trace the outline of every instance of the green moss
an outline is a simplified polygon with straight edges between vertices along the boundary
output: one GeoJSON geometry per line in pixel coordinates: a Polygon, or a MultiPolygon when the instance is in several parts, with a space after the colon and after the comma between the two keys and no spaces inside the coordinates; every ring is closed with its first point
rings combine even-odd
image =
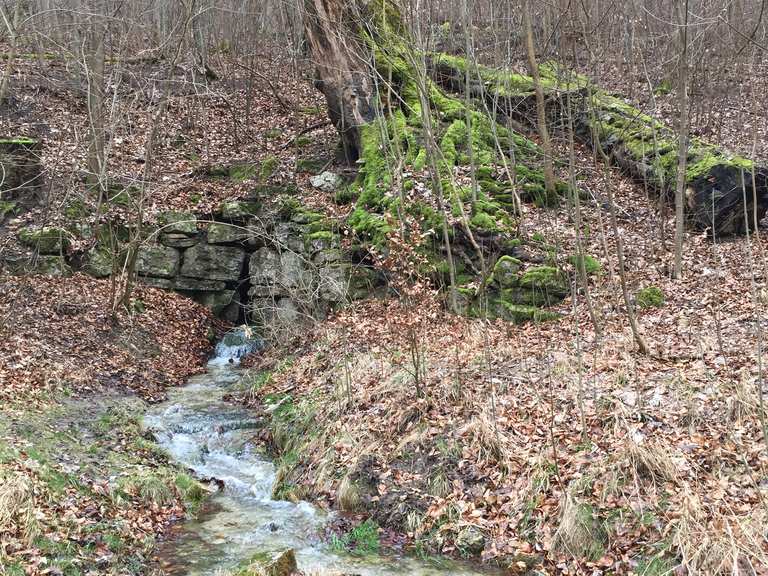
{"type": "Polygon", "coordinates": [[[8,201],[0,200],[0,223],[6,216],[16,214],[18,206],[16,202],[12,201],[8,201]]]}
{"type": "Polygon", "coordinates": [[[391,228],[382,215],[369,212],[362,208],[358,207],[350,215],[347,222],[359,237],[369,240],[375,245],[381,246],[385,244],[387,236],[391,232],[391,228]]]}
{"type": "Polygon", "coordinates": [[[502,316],[516,323],[523,323],[531,321],[536,322],[544,322],[559,319],[559,314],[549,311],[543,310],[535,306],[527,305],[514,304],[504,301],[498,301],[503,310],[502,316]]]}
{"type": "Polygon", "coordinates": [[[262,181],[266,180],[272,176],[278,167],[279,163],[278,158],[274,156],[269,156],[262,161],[259,171],[259,177],[262,181]]]}
{"type": "Polygon", "coordinates": [[[567,289],[566,279],[562,272],[556,268],[549,266],[539,266],[530,268],[524,272],[520,279],[521,286],[528,288],[549,291],[553,291],[556,293],[567,293],[567,289]]]}
{"type": "Polygon", "coordinates": [[[311,138],[307,136],[300,136],[295,139],[294,143],[297,148],[303,148],[309,146],[312,142],[311,138]]]}
{"type": "Polygon", "coordinates": [[[503,288],[508,288],[519,284],[519,272],[522,266],[522,262],[518,259],[511,256],[506,255],[499,258],[494,266],[489,282],[497,285],[503,288]]]}
{"type": "Polygon", "coordinates": [[[331,548],[339,552],[347,552],[358,555],[366,555],[378,553],[380,547],[379,528],[377,524],[372,520],[368,519],[357,526],[342,536],[331,536],[331,548]]]}
{"type": "Polygon", "coordinates": [[[302,173],[319,174],[325,167],[328,163],[325,159],[319,158],[298,158],[296,161],[296,173],[302,173]]]}
{"type": "Polygon", "coordinates": [[[81,200],[74,199],[70,201],[64,209],[64,213],[67,218],[74,220],[82,219],[88,216],[90,213],[88,206],[81,200]]]}
{"type": "Polygon", "coordinates": [[[569,261],[574,268],[581,266],[582,260],[587,274],[596,274],[602,270],[602,266],[598,260],[592,256],[587,254],[583,255],[575,254],[568,258],[569,261]]]}
{"type": "Polygon", "coordinates": [[[39,143],[40,141],[32,138],[24,137],[18,137],[16,138],[0,138],[0,145],[6,144],[7,145],[12,145],[33,146],[39,143]]]}
{"type": "Polygon", "coordinates": [[[233,164],[229,166],[226,172],[227,177],[233,181],[242,182],[256,176],[259,172],[259,165],[252,163],[240,163],[238,164],[233,164]]]}
{"type": "Polygon", "coordinates": [[[18,233],[18,237],[21,242],[26,245],[37,250],[42,254],[54,254],[59,253],[67,248],[69,244],[69,239],[66,231],[57,227],[47,227],[35,228],[27,227],[21,229],[18,233]]]}
{"type": "Polygon", "coordinates": [[[274,140],[279,138],[282,134],[282,130],[278,128],[272,128],[264,132],[264,137],[269,140],[274,140]]]}
{"type": "Polygon", "coordinates": [[[499,227],[495,219],[490,215],[483,212],[478,213],[473,215],[470,220],[470,224],[473,228],[488,231],[498,231],[499,227]]]}
{"type": "Polygon", "coordinates": [[[665,301],[665,296],[661,289],[655,286],[649,286],[640,290],[636,293],[635,300],[639,308],[662,307],[665,301]]]}

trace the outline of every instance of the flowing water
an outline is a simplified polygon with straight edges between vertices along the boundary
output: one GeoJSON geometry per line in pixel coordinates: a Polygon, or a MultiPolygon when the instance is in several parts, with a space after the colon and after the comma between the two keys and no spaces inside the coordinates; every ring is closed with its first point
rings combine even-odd
{"type": "Polygon", "coordinates": [[[200,479],[216,479],[223,488],[211,498],[207,512],[197,519],[188,521],[180,535],[163,554],[167,569],[174,574],[202,575],[219,574],[256,553],[274,552],[293,548],[300,570],[312,574],[336,574],[383,575],[406,574],[422,575],[443,574],[472,576],[487,573],[456,565],[438,567],[412,558],[380,556],[358,557],[335,552],[319,539],[328,514],[306,502],[295,503],[271,499],[272,487],[275,480],[275,467],[256,447],[254,440],[258,423],[247,410],[225,400],[224,396],[236,385],[241,377],[237,364],[240,357],[257,348],[258,344],[246,339],[230,338],[220,342],[214,358],[209,362],[206,373],[191,378],[187,385],[170,391],[167,401],[151,408],[144,418],[145,427],[154,433],[157,440],[178,462],[187,467],[200,479]]]}

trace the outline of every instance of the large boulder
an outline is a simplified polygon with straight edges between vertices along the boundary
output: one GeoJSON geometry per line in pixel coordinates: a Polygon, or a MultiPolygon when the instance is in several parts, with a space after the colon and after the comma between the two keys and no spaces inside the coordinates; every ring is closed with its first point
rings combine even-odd
{"type": "Polygon", "coordinates": [[[193,278],[199,278],[229,282],[239,281],[246,256],[245,251],[237,247],[219,246],[204,244],[198,244],[184,252],[184,259],[181,269],[181,275],[193,278]]]}
{"type": "Polygon", "coordinates": [[[207,242],[210,244],[231,244],[241,242],[249,238],[249,232],[242,227],[225,223],[215,222],[210,224],[208,229],[207,242]]]}
{"type": "Polygon", "coordinates": [[[180,259],[179,252],[173,248],[164,246],[157,244],[147,244],[141,246],[138,253],[136,266],[138,275],[162,278],[173,278],[178,272],[180,259]]]}
{"type": "Polygon", "coordinates": [[[168,211],[160,214],[158,221],[161,226],[161,232],[164,234],[176,234],[195,235],[197,232],[197,220],[194,214],[187,212],[168,211]]]}
{"type": "Polygon", "coordinates": [[[249,263],[250,282],[254,286],[269,286],[277,284],[281,271],[281,263],[280,254],[276,251],[268,247],[262,247],[257,250],[251,255],[249,263]]]}

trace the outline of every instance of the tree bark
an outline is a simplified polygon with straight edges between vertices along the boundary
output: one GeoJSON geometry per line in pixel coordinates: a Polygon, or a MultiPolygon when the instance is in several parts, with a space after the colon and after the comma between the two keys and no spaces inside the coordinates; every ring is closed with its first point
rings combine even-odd
{"type": "Polygon", "coordinates": [[[349,162],[355,162],[361,155],[360,127],[371,122],[377,116],[374,104],[375,92],[368,49],[360,39],[361,13],[350,10],[349,3],[342,0],[305,0],[305,12],[304,27],[305,35],[314,63],[316,72],[315,85],[325,96],[330,118],[340,134],[345,155],[349,162]]]}

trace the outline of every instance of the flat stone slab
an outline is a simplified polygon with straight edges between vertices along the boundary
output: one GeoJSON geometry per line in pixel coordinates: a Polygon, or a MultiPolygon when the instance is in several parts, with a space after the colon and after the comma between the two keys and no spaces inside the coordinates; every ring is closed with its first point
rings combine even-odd
{"type": "Polygon", "coordinates": [[[246,254],[244,250],[236,247],[210,245],[201,243],[185,251],[180,275],[192,278],[200,278],[210,280],[217,280],[233,282],[239,280],[245,262],[246,254]]]}

